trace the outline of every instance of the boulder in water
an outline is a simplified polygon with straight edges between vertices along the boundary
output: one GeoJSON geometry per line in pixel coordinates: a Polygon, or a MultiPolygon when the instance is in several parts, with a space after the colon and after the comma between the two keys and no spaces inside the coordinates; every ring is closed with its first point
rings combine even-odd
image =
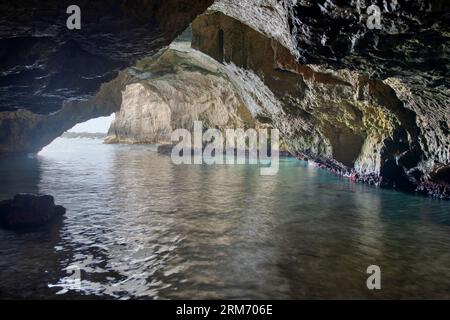
{"type": "Polygon", "coordinates": [[[0,201],[0,227],[10,229],[33,228],[39,227],[44,225],[56,218],[65,215],[66,210],[63,206],[55,205],[53,196],[47,195],[42,195],[42,196],[30,194],[18,194],[11,200],[0,201]]]}

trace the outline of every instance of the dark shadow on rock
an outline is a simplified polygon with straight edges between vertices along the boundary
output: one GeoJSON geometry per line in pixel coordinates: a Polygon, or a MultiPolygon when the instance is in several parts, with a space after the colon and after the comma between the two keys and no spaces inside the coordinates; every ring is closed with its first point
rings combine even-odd
{"type": "Polygon", "coordinates": [[[60,218],[65,214],[66,210],[63,206],[55,205],[53,196],[47,195],[43,195],[41,196],[29,194],[18,194],[11,200],[0,201],[0,227],[20,231],[34,231],[45,227],[51,222],[55,221],[60,218]]]}

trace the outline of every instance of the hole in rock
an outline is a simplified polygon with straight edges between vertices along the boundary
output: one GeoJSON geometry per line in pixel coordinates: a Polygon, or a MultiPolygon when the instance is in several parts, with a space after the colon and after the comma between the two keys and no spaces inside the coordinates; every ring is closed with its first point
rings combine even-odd
{"type": "MultiPolygon", "coordinates": [[[[74,126],[70,129],[65,132],[60,136],[42,149],[39,153],[41,155],[50,149],[55,149],[55,146],[61,146],[61,139],[91,139],[99,140],[103,141],[106,137],[112,123],[115,119],[115,115],[114,113],[109,116],[94,118],[84,122],[79,123],[74,126]]],[[[62,152],[64,148],[70,148],[74,145],[68,144],[69,140],[66,140],[67,143],[62,145],[64,147],[61,150],[62,152]]]]}
{"type": "Polygon", "coordinates": [[[102,133],[106,134],[107,133],[112,122],[115,118],[115,114],[111,114],[110,116],[106,117],[102,117],[91,119],[85,122],[76,125],[67,132],[76,133],[102,133]]]}

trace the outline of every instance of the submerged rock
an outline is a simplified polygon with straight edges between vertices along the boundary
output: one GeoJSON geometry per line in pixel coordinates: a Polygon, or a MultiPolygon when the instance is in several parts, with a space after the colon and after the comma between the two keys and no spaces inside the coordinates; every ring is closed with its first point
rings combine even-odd
{"type": "Polygon", "coordinates": [[[34,228],[42,226],[55,219],[64,215],[66,210],[63,206],[55,205],[53,196],[47,195],[42,195],[42,196],[30,194],[18,194],[11,200],[0,201],[0,227],[11,229],[34,228]]]}

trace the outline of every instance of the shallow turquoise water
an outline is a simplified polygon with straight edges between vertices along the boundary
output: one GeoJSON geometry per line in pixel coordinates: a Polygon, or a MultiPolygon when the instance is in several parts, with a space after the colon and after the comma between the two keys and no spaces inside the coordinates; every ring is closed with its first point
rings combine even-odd
{"type": "Polygon", "coordinates": [[[8,198],[19,192],[36,192],[54,195],[57,203],[67,207],[66,219],[46,230],[33,233],[17,233],[0,230],[0,297],[57,297],[64,298],[96,296],[110,298],[248,298],[252,299],[311,298],[450,298],[450,202],[426,198],[352,183],[289,157],[282,159],[278,176],[259,176],[259,166],[174,166],[169,157],[157,154],[151,146],[102,145],[98,140],[59,138],[36,157],[19,160],[0,160],[0,199],[8,198]],[[366,286],[368,265],[380,265],[382,290],[370,291],[366,286]],[[81,284],[74,281],[67,269],[80,268],[81,284]]]}

